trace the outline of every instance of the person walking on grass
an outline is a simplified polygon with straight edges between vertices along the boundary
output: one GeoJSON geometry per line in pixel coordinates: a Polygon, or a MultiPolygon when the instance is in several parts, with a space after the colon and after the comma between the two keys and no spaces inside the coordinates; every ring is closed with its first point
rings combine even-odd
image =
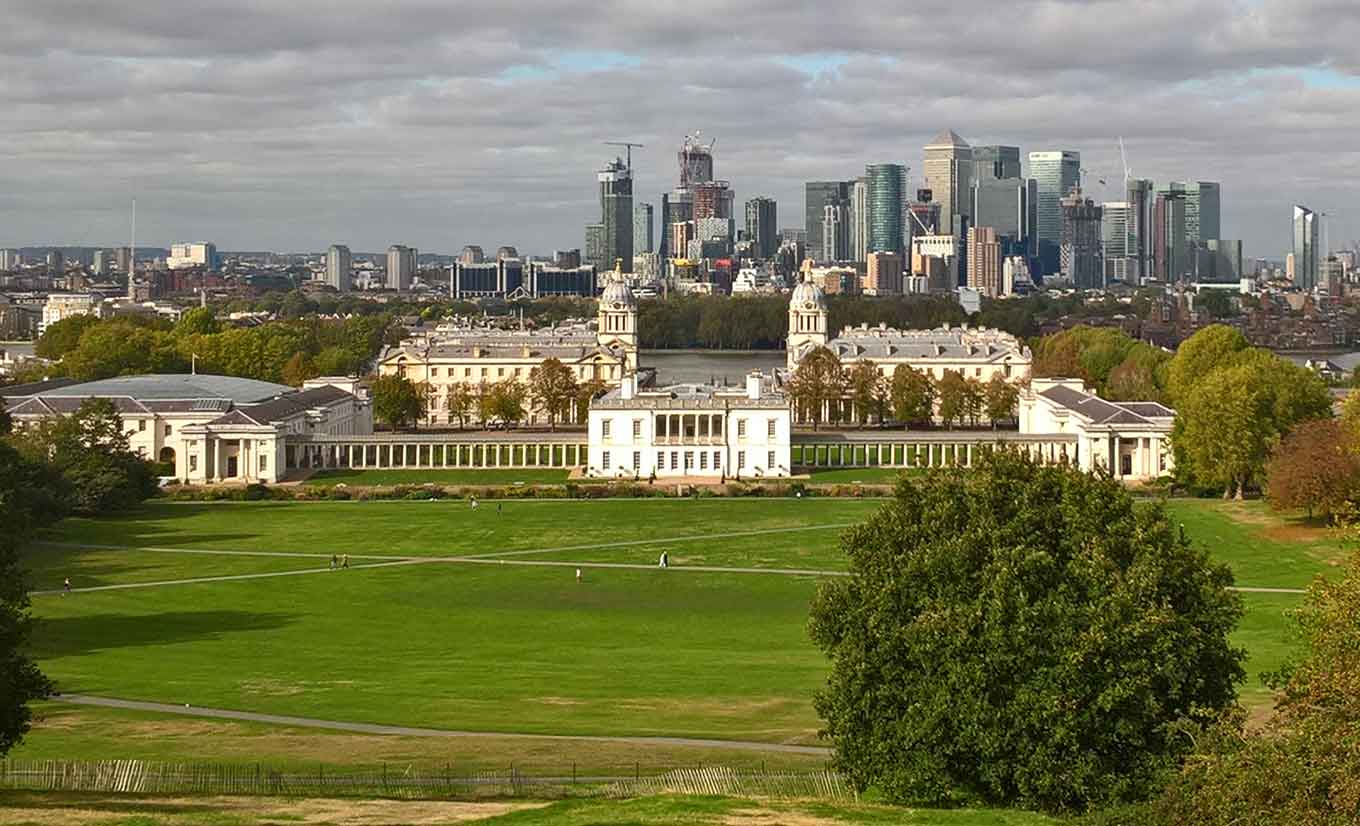
{"type": "Polygon", "coordinates": [[[669,563],[668,552],[663,551],[660,556],[658,566],[663,569],[668,568],[669,563]]]}
{"type": "Polygon", "coordinates": [[[498,501],[497,504],[497,512],[498,516],[502,514],[503,510],[503,503],[498,501]]]}
{"type": "Polygon", "coordinates": [[[478,501],[474,495],[470,501],[470,506],[472,510],[476,510],[478,507],[478,501]]]}
{"type": "Polygon", "coordinates": [[[63,597],[70,593],[72,589],[71,582],[69,577],[65,577],[63,583],[63,590],[62,595],[63,597]]]}
{"type": "Polygon", "coordinates": [[[345,554],[342,558],[341,563],[341,568],[347,569],[350,567],[349,560],[349,555],[345,554]]]}
{"type": "Polygon", "coordinates": [[[334,553],[330,559],[330,569],[333,570],[337,569],[339,566],[339,560],[337,555],[334,553]]]}

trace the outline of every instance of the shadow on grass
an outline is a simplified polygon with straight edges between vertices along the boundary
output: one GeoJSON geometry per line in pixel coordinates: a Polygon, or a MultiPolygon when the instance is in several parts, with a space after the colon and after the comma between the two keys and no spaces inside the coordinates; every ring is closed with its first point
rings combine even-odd
{"type": "Polygon", "coordinates": [[[96,614],[87,616],[37,619],[31,643],[33,652],[39,659],[82,655],[106,650],[164,645],[218,638],[234,633],[277,630],[295,621],[297,615],[278,613],[235,611],[173,612],[136,615],[114,614],[96,614]]]}

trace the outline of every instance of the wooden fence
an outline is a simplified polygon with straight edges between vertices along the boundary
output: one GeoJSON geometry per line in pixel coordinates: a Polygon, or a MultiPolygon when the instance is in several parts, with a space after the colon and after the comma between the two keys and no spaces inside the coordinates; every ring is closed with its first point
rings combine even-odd
{"type": "Polygon", "coordinates": [[[527,773],[513,767],[499,771],[456,772],[451,768],[380,767],[376,770],[319,766],[315,770],[281,769],[260,764],[166,763],[136,760],[83,761],[44,760],[0,760],[0,789],[108,793],[407,798],[416,799],[511,797],[552,798],[580,796],[621,798],[666,793],[700,794],[843,800],[853,797],[853,791],[832,771],[753,771],[714,767],[672,770],[645,776],[638,765],[627,773],[579,774],[574,766],[562,772],[527,773]]]}

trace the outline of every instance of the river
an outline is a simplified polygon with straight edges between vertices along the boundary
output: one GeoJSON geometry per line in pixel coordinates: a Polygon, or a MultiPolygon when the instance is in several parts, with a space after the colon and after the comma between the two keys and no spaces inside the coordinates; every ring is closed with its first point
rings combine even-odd
{"type": "Polygon", "coordinates": [[[785,366],[786,357],[784,350],[747,351],[686,350],[644,350],[639,355],[639,366],[657,368],[657,385],[716,382],[734,385],[741,384],[749,370],[768,372],[773,368],[785,366]]]}

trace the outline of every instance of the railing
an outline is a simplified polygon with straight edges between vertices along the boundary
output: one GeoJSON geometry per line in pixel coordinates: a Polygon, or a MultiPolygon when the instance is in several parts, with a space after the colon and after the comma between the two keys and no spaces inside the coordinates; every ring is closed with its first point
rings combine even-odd
{"type": "Polygon", "coordinates": [[[264,796],[374,797],[421,799],[485,797],[518,797],[551,798],[578,796],[620,798],[665,793],[757,796],[849,800],[855,794],[842,777],[830,770],[794,771],[741,770],[722,767],[674,769],[645,774],[638,763],[622,771],[579,773],[575,764],[558,771],[528,773],[514,767],[491,771],[456,771],[451,767],[382,766],[378,769],[324,766],[308,769],[270,767],[263,764],[167,763],[136,760],[81,761],[52,760],[0,760],[0,789],[102,793],[259,795],[264,796]]]}

